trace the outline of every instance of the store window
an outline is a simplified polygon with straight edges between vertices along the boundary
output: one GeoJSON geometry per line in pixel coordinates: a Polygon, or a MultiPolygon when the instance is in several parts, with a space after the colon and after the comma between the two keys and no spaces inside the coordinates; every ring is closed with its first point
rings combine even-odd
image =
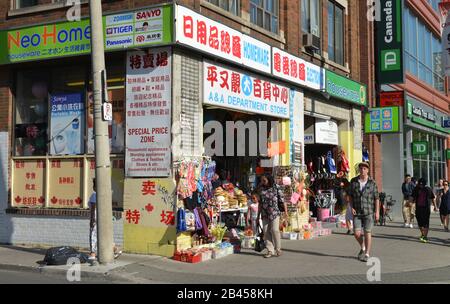
{"type": "Polygon", "coordinates": [[[413,14],[409,8],[405,8],[404,12],[405,48],[405,62],[406,70],[431,86],[442,92],[444,91],[444,80],[442,66],[441,44],[440,39],[433,34],[417,16],[413,14]]]}
{"type": "Polygon", "coordinates": [[[344,65],[344,8],[339,5],[333,1],[328,1],[328,51],[329,59],[341,65],[344,65]]]}
{"type": "Polygon", "coordinates": [[[301,23],[303,32],[312,34],[315,36],[320,37],[320,9],[320,0],[301,0],[301,19],[302,17],[301,23]]]}
{"type": "Polygon", "coordinates": [[[38,0],[16,0],[15,7],[17,9],[29,7],[39,5],[38,0]]]}
{"type": "Polygon", "coordinates": [[[240,7],[240,1],[238,0],[209,0],[207,1],[237,16],[239,15],[240,7]]]}
{"type": "Polygon", "coordinates": [[[250,5],[250,12],[251,22],[269,31],[277,34],[279,30],[278,20],[279,20],[279,0],[251,0],[250,5]]]}
{"type": "MultiPolygon", "coordinates": [[[[413,164],[413,176],[417,178],[417,179],[422,177],[428,180],[428,185],[432,187],[438,183],[439,179],[445,179],[446,177],[445,143],[443,138],[438,136],[416,130],[413,130],[413,142],[422,141],[428,142],[429,146],[429,150],[428,155],[416,156],[413,155],[412,166],[413,164]]],[[[406,140],[404,144],[408,144],[406,140]]]]}

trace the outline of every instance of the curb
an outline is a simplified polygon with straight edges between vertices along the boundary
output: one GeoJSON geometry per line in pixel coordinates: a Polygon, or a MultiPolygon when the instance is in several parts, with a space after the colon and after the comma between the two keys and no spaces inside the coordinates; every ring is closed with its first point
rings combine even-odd
{"type": "MultiPolygon", "coordinates": [[[[0,270],[15,271],[25,272],[32,273],[38,273],[46,275],[55,275],[66,276],[68,270],[62,269],[57,269],[51,268],[47,266],[41,267],[43,266],[35,266],[37,267],[31,266],[17,265],[5,264],[0,264],[0,270]]],[[[107,280],[118,280],[126,283],[130,282],[132,284],[133,280],[121,275],[110,272],[112,271],[102,272],[98,272],[82,270],[81,274],[82,278],[98,279],[107,280]]],[[[116,269],[122,268],[121,266],[116,269]]]]}

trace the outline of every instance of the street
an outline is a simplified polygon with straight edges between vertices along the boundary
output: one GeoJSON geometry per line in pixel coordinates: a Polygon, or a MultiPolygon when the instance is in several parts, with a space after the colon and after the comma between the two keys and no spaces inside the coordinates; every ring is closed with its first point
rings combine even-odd
{"type": "MultiPolygon", "coordinates": [[[[401,222],[388,222],[388,226],[374,227],[373,248],[372,257],[379,259],[380,271],[378,280],[372,271],[374,264],[361,262],[356,259],[358,248],[353,236],[345,233],[346,229],[339,229],[331,235],[307,241],[282,241],[283,256],[265,259],[260,254],[250,250],[243,250],[240,254],[236,254],[219,259],[193,264],[178,262],[164,257],[124,254],[118,259],[116,265],[109,270],[101,271],[85,264],[81,267],[81,283],[86,284],[124,283],[147,284],[173,283],[178,284],[332,284],[337,283],[356,284],[379,283],[383,284],[402,283],[408,284],[425,283],[450,283],[450,234],[439,225],[438,215],[433,213],[429,236],[430,242],[425,244],[418,241],[419,229],[403,228],[401,222]]],[[[10,263],[8,268],[0,271],[0,283],[34,283],[43,284],[48,283],[67,284],[66,273],[61,267],[49,266],[44,267],[41,274],[35,267],[32,271],[11,270],[14,264],[23,264],[27,258],[32,266],[43,257],[41,252],[15,248],[10,251],[2,251],[0,255],[0,270],[6,262],[10,263]],[[8,258],[14,258],[14,262],[8,262],[8,258]]]]}

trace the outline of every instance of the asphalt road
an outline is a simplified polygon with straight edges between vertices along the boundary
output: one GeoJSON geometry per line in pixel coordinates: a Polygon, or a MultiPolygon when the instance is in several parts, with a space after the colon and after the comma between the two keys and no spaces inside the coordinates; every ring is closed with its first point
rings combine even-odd
{"type": "Polygon", "coordinates": [[[81,278],[81,282],[69,282],[65,276],[59,275],[51,275],[39,273],[38,272],[20,271],[0,270],[0,284],[111,284],[111,281],[94,279],[86,278],[81,278]]]}

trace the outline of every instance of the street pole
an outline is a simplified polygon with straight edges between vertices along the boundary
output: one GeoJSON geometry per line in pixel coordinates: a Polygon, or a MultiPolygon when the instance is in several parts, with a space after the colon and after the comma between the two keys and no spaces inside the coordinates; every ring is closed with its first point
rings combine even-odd
{"type": "Polygon", "coordinates": [[[113,254],[113,234],[112,211],[111,182],[110,154],[108,128],[108,121],[103,120],[102,113],[102,104],[106,95],[106,77],[104,51],[102,13],[101,0],[89,0],[91,32],[92,68],[94,107],[94,121],[95,151],[97,198],[98,259],[101,264],[105,264],[112,263],[114,259],[113,254]]]}

